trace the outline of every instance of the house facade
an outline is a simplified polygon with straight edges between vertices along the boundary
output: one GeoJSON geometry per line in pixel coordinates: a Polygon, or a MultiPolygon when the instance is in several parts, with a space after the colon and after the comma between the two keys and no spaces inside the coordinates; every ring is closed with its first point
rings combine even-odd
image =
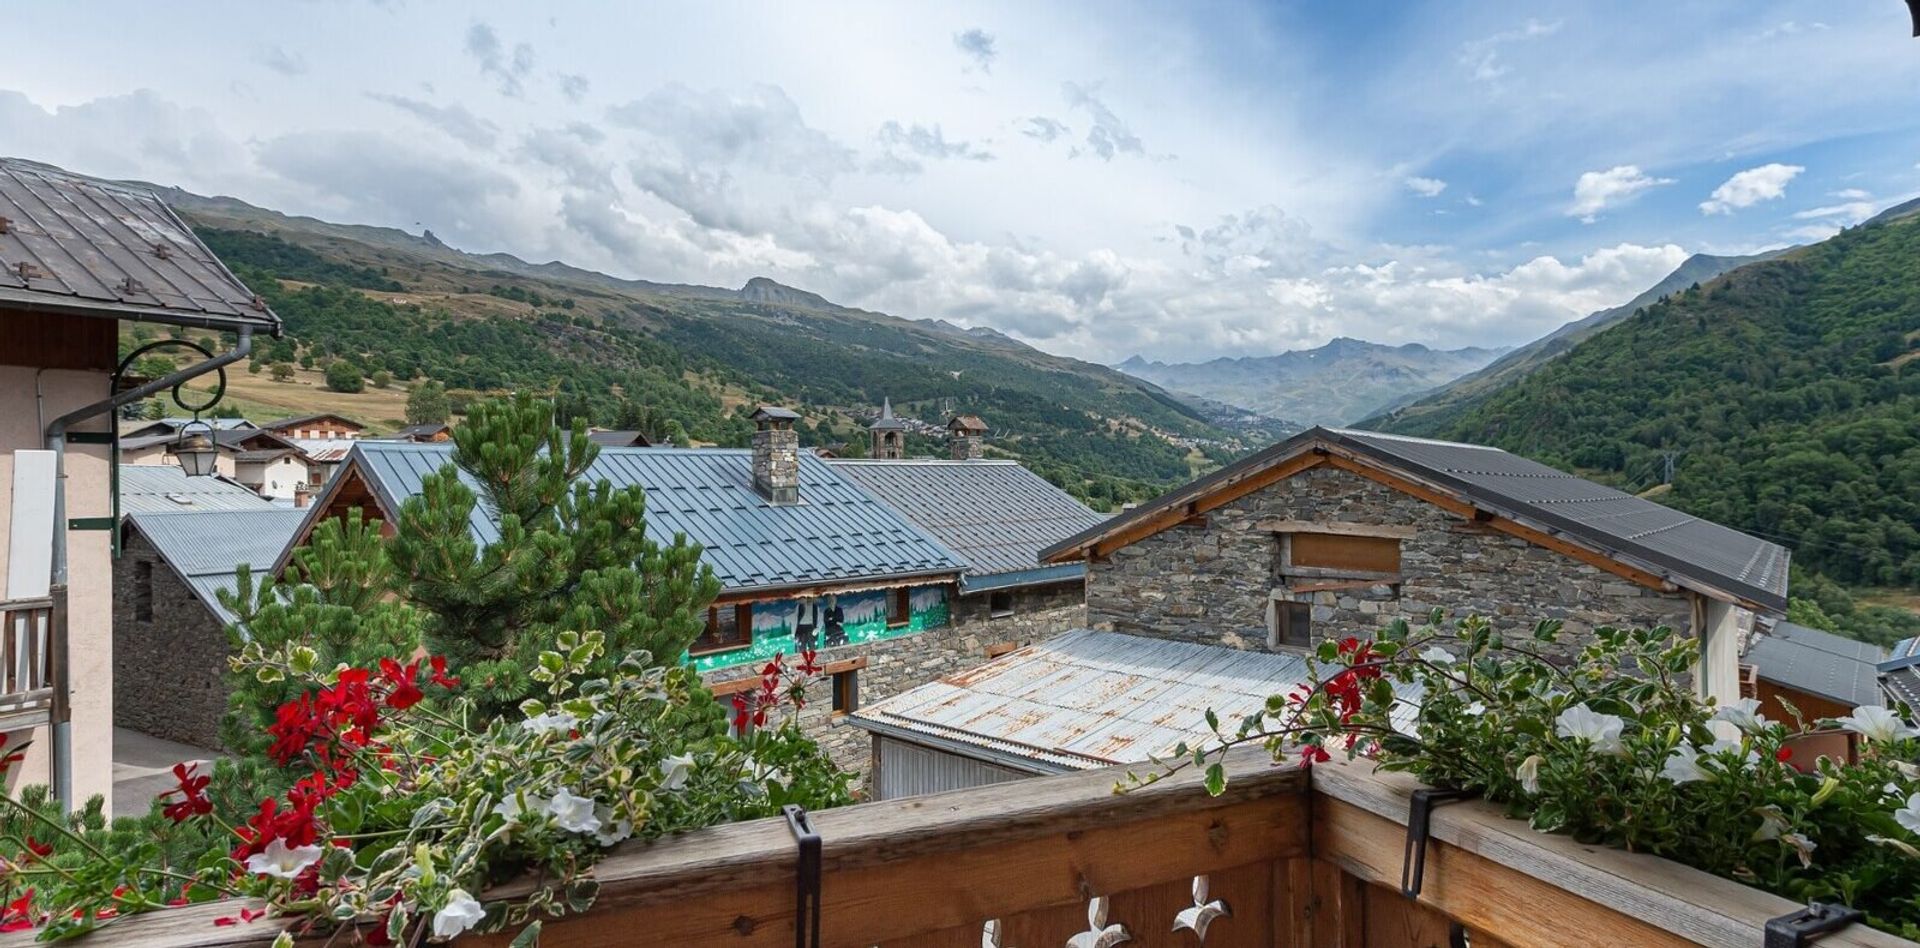
{"type": "Polygon", "coordinates": [[[30,162],[0,158],[0,336],[0,578],[0,629],[17,661],[0,700],[0,727],[11,746],[31,738],[32,750],[6,777],[12,783],[47,783],[69,805],[103,795],[111,812],[114,672],[112,652],[113,423],[120,408],[165,392],[169,386],[245,357],[255,333],[278,334],[278,319],[212,255],[185,224],[151,192],[69,174],[30,162]],[[234,334],[234,347],[212,359],[124,391],[114,391],[120,320],[137,320],[234,334]]]}
{"type": "Polygon", "coordinates": [[[1576,650],[1583,634],[1598,626],[1669,626],[1700,641],[1696,682],[1702,692],[1724,701],[1739,697],[1739,659],[1758,617],[1774,618],[1784,611],[1788,552],[1770,543],[1492,448],[1317,427],[1053,546],[1041,554],[1046,562],[1087,564],[1089,624],[1101,629],[1257,650],[1302,649],[1330,637],[1369,634],[1398,617],[1417,624],[1434,610],[1486,616],[1501,630],[1521,632],[1548,618],[1565,623],[1560,649],[1576,650]]]}
{"type": "Polygon", "coordinates": [[[290,439],[333,440],[350,440],[360,438],[366,430],[366,426],[352,419],[334,413],[318,413],[278,419],[260,424],[260,428],[290,439]]]}

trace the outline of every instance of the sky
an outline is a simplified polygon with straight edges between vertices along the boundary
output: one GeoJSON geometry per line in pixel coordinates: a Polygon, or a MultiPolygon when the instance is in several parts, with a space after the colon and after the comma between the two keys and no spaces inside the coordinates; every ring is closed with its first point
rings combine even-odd
{"type": "Polygon", "coordinates": [[[1900,2],[1330,3],[446,3],[352,0],[243,4],[17,1],[8,4],[9,53],[0,59],[0,152],[96,175],[136,178],[335,221],[427,230],[458,249],[566,262],[624,277],[730,286],[764,275],[847,305],[1000,330],[1048,351],[1104,363],[1272,354],[1344,337],[1441,347],[1517,345],[1648,288],[1692,253],[1743,253],[1820,239],[1920,191],[1920,46],[1900,2]]]}

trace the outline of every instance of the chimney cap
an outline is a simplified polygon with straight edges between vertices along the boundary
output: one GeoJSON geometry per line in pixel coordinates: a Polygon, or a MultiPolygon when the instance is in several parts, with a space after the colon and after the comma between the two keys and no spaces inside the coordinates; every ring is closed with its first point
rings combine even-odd
{"type": "Polygon", "coordinates": [[[776,406],[762,405],[749,417],[756,422],[790,422],[800,419],[801,415],[791,410],[776,406]]]}

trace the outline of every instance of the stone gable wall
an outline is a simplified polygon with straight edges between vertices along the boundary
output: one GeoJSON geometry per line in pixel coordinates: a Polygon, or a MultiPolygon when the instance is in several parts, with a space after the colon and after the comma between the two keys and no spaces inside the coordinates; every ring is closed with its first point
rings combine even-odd
{"type": "Polygon", "coordinates": [[[219,728],[227,712],[228,689],[225,680],[229,650],[224,627],[138,530],[129,530],[121,557],[113,563],[114,605],[113,639],[114,725],[202,748],[219,749],[219,728]],[[152,570],[152,621],[135,619],[136,574],[144,562],[152,570]]]}
{"type": "Polygon", "coordinates": [[[1092,628],[1267,651],[1269,591],[1278,586],[1279,543],[1274,534],[1254,528],[1266,520],[1336,521],[1414,527],[1417,534],[1401,543],[1402,584],[1295,594],[1292,599],[1311,603],[1314,639],[1372,632],[1398,616],[1417,623],[1436,607],[1458,616],[1475,613],[1487,616],[1503,631],[1526,631],[1542,618],[1561,619],[1572,633],[1560,645],[1571,650],[1578,633],[1600,626],[1669,626],[1685,632],[1691,627],[1690,595],[1649,589],[1562,554],[1460,519],[1433,505],[1350,472],[1325,466],[1308,470],[1209,512],[1206,526],[1177,526],[1115,551],[1105,563],[1091,563],[1087,586],[1089,621],[1092,628]]]}

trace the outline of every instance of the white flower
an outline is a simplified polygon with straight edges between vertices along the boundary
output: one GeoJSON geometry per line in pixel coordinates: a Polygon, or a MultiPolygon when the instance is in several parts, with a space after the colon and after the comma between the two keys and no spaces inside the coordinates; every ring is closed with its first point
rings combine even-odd
{"type": "Polygon", "coordinates": [[[1782,843],[1794,849],[1804,868],[1810,868],[1812,861],[1812,854],[1817,844],[1801,833],[1788,833],[1780,837],[1782,843]]]}
{"type": "Polygon", "coordinates": [[[1520,782],[1524,791],[1530,794],[1537,794],[1539,790],[1538,774],[1542,759],[1538,754],[1527,757],[1516,769],[1516,777],[1520,782]]]}
{"type": "Polygon", "coordinates": [[[549,799],[536,796],[527,796],[523,806],[521,794],[511,793],[493,806],[492,812],[500,816],[511,824],[521,824],[527,821],[523,818],[530,813],[538,814],[545,811],[551,803],[549,799]]]}
{"type": "Polygon", "coordinates": [[[470,929],[484,918],[485,912],[481,904],[463,889],[455,888],[449,894],[446,904],[434,914],[431,931],[436,939],[450,939],[470,929]]]}
{"type": "Polygon", "coordinates": [[[1620,717],[1592,711],[1582,702],[1565,710],[1556,718],[1556,732],[1559,736],[1583,740],[1589,743],[1596,753],[1621,753],[1624,749],[1621,739],[1624,722],[1620,717]]]}
{"type": "Polygon", "coordinates": [[[249,856],[245,863],[246,869],[252,873],[280,878],[291,879],[319,861],[323,852],[322,847],[315,845],[288,847],[284,839],[276,838],[271,840],[262,852],[249,856]]]}
{"type": "Polygon", "coordinates": [[[1474,716],[1480,716],[1485,714],[1486,706],[1481,701],[1475,701],[1464,709],[1464,713],[1474,716]]]}
{"type": "Polygon", "coordinates": [[[660,762],[661,788],[670,791],[676,791],[684,789],[695,759],[690,755],[669,755],[660,762]]]}
{"type": "MultiPolygon", "coordinates": [[[[1724,738],[1718,738],[1709,744],[1705,749],[1705,753],[1717,755],[1732,753],[1739,754],[1744,746],[1741,741],[1724,738]]],[[[1747,748],[1741,765],[1750,769],[1759,763],[1759,755],[1757,751],[1747,748]]]]}
{"type": "Polygon", "coordinates": [[[1880,706],[1857,706],[1852,715],[1836,718],[1837,722],[1844,728],[1860,735],[1869,742],[1882,742],[1905,739],[1920,736],[1920,732],[1901,719],[1895,712],[1880,706]]]}
{"type": "Polygon", "coordinates": [[[1418,656],[1423,660],[1429,663],[1439,665],[1453,664],[1456,660],[1455,656],[1444,648],[1433,646],[1422,651],[1418,656]]]}
{"type": "Polygon", "coordinates": [[[1761,818],[1761,824],[1751,837],[1756,841],[1764,841],[1781,839],[1789,825],[1782,811],[1777,806],[1769,805],[1758,808],[1753,812],[1761,818]]]}
{"type": "Polygon", "coordinates": [[[593,812],[603,829],[595,833],[595,840],[603,847],[609,847],[630,837],[633,823],[629,820],[615,820],[611,808],[604,806],[597,806],[593,812]]]}
{"type": "Polygon", "coordinates": [[[601,824],[595,813],[596,804],[591,798],[578,796],[563,788],[557,792],[547,805],[547,812],[561,829],[578,833],[593,833],[601,829],[601,824]]]}
{"type": "Polygon", "coordinates": [[[1865,838],[1872,843],[1896,849],[1910,857],[1920,859],[1920,849],[1904,841],[1877,835],[1869,835],[1865,838]]]}
{"type": "Polygon", "coordinates": [[[1664,762],[1660,776],[1675,784],[1679,784],[1706,779],[1710,776],[1698,763],[1698,753],[1694,747],[1683,743],[1675,748],[1664,762]]]}
{"type": "Polygon", "coordinates": [[[1719,708],[1710,720],[1729,722],[1745,733],[1755,733],[1765,728],[1768,722],[1764,716],[1758,713],[1759,701],[1749,697],[1719,708]]]}
{"type": "Polygon", "coordinates": [[[567,733],[577,727],[579,722],[575,717],[562,711],[552,711],[529,717],[520,723],[524,729],[535,734],[543,734],[556,732],[567,733]]]}
{"type": "Polygon", "coordinates": [[[1907,830],[1916,834],[1920,834],[1920,793],[1915,793],[1908,797],[1905,807],[1895,810],[1893,815],[1896,821],[1907,830]]]}

